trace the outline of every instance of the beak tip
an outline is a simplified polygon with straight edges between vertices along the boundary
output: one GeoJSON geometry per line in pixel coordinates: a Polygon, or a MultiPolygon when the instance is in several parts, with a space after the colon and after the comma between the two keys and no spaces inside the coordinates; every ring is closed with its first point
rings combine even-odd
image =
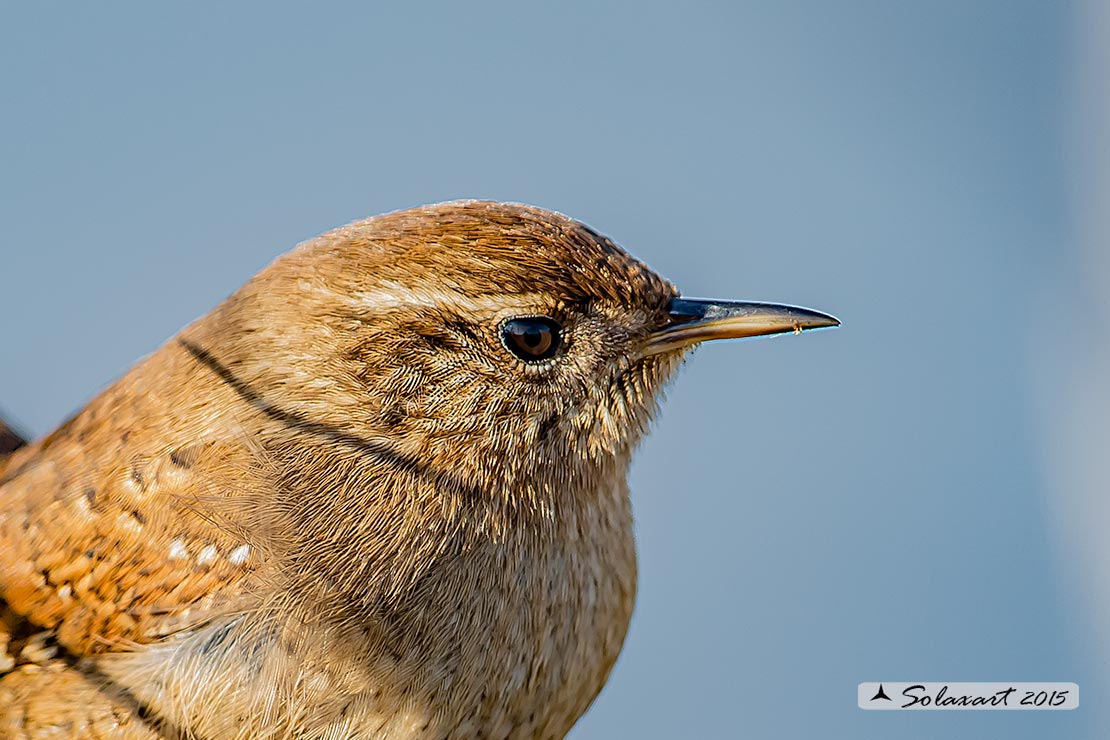
{"type": "Polygon", "coordinates": [[[839,319],[832,315],[810,309],[792,308],[796,317],[793,325],[794,333],[799,333],[803,331],[817,329],[829,329],[838,327],[842,324],[839,319]]]}
{"type": "Polygon", "coordinates": [[[736,301],[717,301],[674,297],[667,308],[673,320],[672,324],[655,333],[650,343],[652,353],[693,345],[707,340],[751,337],[790,333],[796,334],[809,330],[840,327],[840,319],[825,313],[792,305],[736,301]]]}

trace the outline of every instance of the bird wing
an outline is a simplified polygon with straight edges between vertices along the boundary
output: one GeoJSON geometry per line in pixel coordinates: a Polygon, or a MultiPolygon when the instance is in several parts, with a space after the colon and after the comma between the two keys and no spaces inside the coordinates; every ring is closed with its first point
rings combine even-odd
{"type": "Polygon", "coordinates": [[[220,459],[222,445],[211,443],[198,450],[177,448],[157,454],[100,455],[104,435],[121,435],[102,419],[96,402],[48,438],[19,450],[0,464],[0,738],[118,738],[122,740],[160,740],[164,735],[146,718],[140,703],[101,673],[96,662],[84,658],[156,642],[235,608],[246,591],[256,561],[243,539],[196,505],[205,492],[221,486],[234,486],[234,473],[224,480],[210,479],[211,463],[220,459]]]}
{"type": "Polygon", "coordinates": [[[246,591],[257,560],[244,535],[218,520],[204,500],[226,490],[244,490],[242,468],[228,463],[235,445],[210,442],[191,448],[128,450],[125,433],[103,415],[114,399],[102,397],[52,435],[18,451],[0,465],[0,602],[41,630],[54,630],[58,644],[73,657],[88,656],[156,641],[202,622],[215,612],[233,608],[246,591]]]}
{"type": "Polygon", "coordinates": [[[59,653],[50,631],[41,631],[6,607],[0,606],[0,737],[16,740],[34,740],[63,737],[76,740],[112,738],[116,740],[165,740],[163,736],[144,720],[140,707],[122,692],[114,692],[97,676],[79,668],[59,653]]]}

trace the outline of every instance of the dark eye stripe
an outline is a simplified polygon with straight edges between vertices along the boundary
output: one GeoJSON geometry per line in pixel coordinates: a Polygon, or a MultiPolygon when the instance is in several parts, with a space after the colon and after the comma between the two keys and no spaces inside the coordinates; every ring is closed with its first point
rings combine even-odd
{"type": "Polygon", "coordinates": [[[557,351],[561,342],[561,326],[555,321],[547,317],[522,317],[506,320],[501,327],[501,336],[504,346],[519,359],[525,362],[538,362],[551,358],[557,351]]]}

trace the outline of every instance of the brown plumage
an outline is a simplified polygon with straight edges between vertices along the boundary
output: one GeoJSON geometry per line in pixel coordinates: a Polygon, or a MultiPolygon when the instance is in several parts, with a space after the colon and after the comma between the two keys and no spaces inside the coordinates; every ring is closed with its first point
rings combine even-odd
{"type": "Polygon", "coordinates": [[[52,434],[0,461],[0,737],[205,738],[561,738],[597,695],[618,655],[632,609],[636,577],[626,473],[633,448],[646,430],[662,388],[696,340],[823,326],[799,318],[757,331],[680,302],[673,287],[605,238],[561,215],[526,206],[460,201],[390,214],[343,227],[297,247],[137,366],[52,434]],[[527,351],[554,337],[554,357],[535,360],[518,356],[505,332],[513,319],[525,319],[527,351]],[[553,333],[543,334],[531,317],[547,317],[553,333]]]}

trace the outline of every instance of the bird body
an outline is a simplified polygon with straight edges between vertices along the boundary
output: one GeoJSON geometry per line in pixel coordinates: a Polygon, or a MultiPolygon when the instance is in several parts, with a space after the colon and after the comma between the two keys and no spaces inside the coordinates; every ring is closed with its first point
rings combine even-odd
{"type": "Polygon", "coordinates": [[[665,386],[693,341],[673,347],[676,327],[708,324],[706,316],[676,318],[677,290],[602,236],[565,217],[535,208],[484,202],[459,202],[388,214],[340,228],[296,248],[138,365],[55,432],[0,462],[0,615],[0,738],[75,737],[134,738],[562,738],[600,691],[619,653],[633,607],[636,573],[626,469],[665,386]]]}

